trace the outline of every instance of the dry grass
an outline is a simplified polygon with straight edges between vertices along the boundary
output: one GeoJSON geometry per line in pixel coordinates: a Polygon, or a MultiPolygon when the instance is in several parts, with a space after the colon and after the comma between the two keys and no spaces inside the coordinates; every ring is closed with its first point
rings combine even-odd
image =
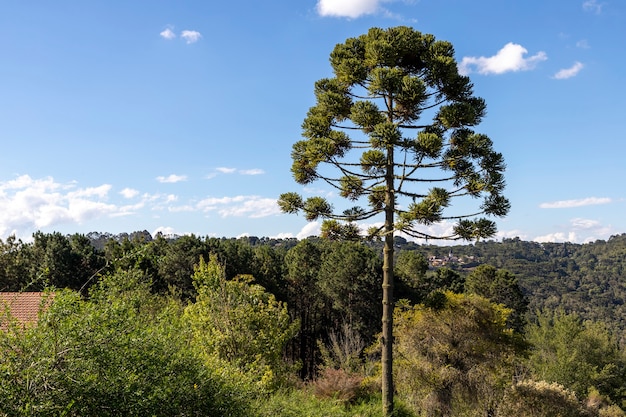
{"type": "Polygon", "coordinates": [[[315,396],[319,398],[324,398],[333,399],[345,403],[351,403],[361,395],[361,384],[363,380],[362,376],[350,373],[342,369],[325,368],[317,379],[309,384],[312,389],[315,396]]]}

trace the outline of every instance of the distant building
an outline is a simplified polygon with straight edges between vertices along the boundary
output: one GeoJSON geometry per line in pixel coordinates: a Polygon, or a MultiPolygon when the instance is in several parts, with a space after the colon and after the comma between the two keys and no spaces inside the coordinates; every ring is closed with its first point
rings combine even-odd
{"type": "Polygon", "coordinates": [[[41,312],[48,308],[54,297],[54,293],[34,292],[0,292],[0,330],[6,330],[9,317],[13,318],[20,324],[24,326],[30,325],[36,323],[41,312]]]}
{"type": "Polygon", "coordinates": [[[464,256],[458,257],[453,255],[451,251],[450,251],[447,256],[442,257],[444,258],[439,258],[435,256],[429,256],[428,260],[431,267],[441,267],[450,264],[454,264],[463,265],[475,263],[478,260],[473,256],[464,256]]]}

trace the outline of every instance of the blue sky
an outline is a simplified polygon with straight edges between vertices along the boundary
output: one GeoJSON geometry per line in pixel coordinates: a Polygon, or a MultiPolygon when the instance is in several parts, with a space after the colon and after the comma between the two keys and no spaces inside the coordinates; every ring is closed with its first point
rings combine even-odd
{"type": "MultiPolygon", "coordinates": [[[[301,138],[301,123],[313,101],[313,82],[331,75],[328,57],[334,46],[373,27],[409,26],[453,43],[461,70],[472,78],[476,95],[485,98],[489,112],[477,131],[488,134],[507,162],[507,196],[513,205],[509,216],[498,221],[499,238],[517,236],[525,240],[587,242],[626,232],[626,144],[623,125],[626,96],[624,42],[626,38],[626,3],[616,0],[530,0],[526,1],[408,0],[231,1],[137,0],[133,1],[3,0],[0,7],[0,239],[15,234],[26,241],[35,230],[67,233],[147,231],[233,237],[245,235],[302,238],[319,232],[319,224],[279,212],[275,201],[282,192],[327,193],[320,185],[304,189],[293,181],[290,173],[292,144],[301,138]]],[[[448,224],[433,226],[432,232],[447,230],[448,224]]]]}

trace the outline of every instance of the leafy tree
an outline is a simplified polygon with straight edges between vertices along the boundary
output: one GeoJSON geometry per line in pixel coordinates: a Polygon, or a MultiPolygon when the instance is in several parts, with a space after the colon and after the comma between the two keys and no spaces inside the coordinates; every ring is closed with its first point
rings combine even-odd
{"type": "Polygon", "coordinates": [[[460,275],[459,273],[449,268],[444,267],[436,269],[434,276],[431,279],[434,288],[437,288],[444,291],[451,291],[455,293],[463,293],[465,288],[465,277],[460,275]]]}
{"type": "Polygon", "coordinates": [[[285,283],[283,275],[284,261],[286,253],[285,249],[277,249],[267,245],[258,245],[253,248],[254,253],[253,266],[253,275],[258,283],[276,296],[280,300],[286,301],[285,287],[285,283]]]}
{"type": "Polygon", "coordinates": [[[300,330],[293,342],[291,350],[296,357],[292,358],[301,362],[301,376],[306,379],[314,376],[316,371],[317,340],[322,338],[324,329],[330,320],[329,316],[330,304],[320,291],[318,286],[319,272],[322,260],[322,253],[318,245],[304,239],[288,251],[285,257],[285,262],[288,305],[293,319],[300,320],[300,330]]]}
{"type": "Polygon", "coordinates": [[[195,303],[189,305],[185,311],[185,318],[194,335],[194,343],[205,358],[210,359],[216,357],[231,363],[267,387],[271,387],[286,375],[287,368],[282,358],[286,344],[294,335],[298,327],[297,323],[291,321],[285,304],[277,300],[261,286],[253,284],[251,276],[239,276],[233,280],[226,280],[224,267],[219,264],[215,255],[212,255],[208,263],[201,259],[193,278],[198,295],[195,303]]]}
{"type": "Polygon", "coordinates": [[[324,247],[319,272],[318,285],[322,294],[329,300],[332,313],[331,320],[329,327],[337,332],[341,330],[343,323],[349,324],[361,337],[368,344],[372,343],[378,330],[381,317],[381,310],[377,295],[381,282],[381,263],[379,255],[370,248],[359,242],[328,242],[324,247]]]}
{"type": "Polygon", "coordinates": [[[561,310],[554,312],[543,312],[538,314],[537,322],[530,325],[527,334],[528,341],[534,346],[528,361],[534,379],[558,383],[575,392],[579,398],[585,398],[592,387],[600,393],[620,405],[626,398],[626,393],[623,383],[626,377],[626,359],[613,335],[604,323],[598,322],[582,321],[578,314],[566,314],[561,310]]]}
{"type": "Polygon", "coordinates": [[[430,293],[430,288],[424,288],[428,286],[426,282],[426,275],[429,265],[427,260],[422,254],[415,251],[400,251],[397,257],[394,270],[394,277],[396,277],[396,293],[399,298],[407,298],[416,303],[422,301],[424,293],[430,293]]]}
{"type": "Polygon", "coordinates": [[[195,294],[195,289],[192,280],[194,273],[194,268],[199,262],[201,257],[209,255],[207,248],[199,238],[194,235],[186,235],[175,240],[166,247],[164,256],[162,256],[158,265],[159,269],[159,274],[167,286],[171,286],[177,288],[182,292],[183,298],[192,298],[195,294]]]}
{"type": "Polygon", "coordinates": [[[423,303],[433,292],[442,291],[450,291],[461,294],[464,290],[464,282],[465,278],[455,271],[449,268],[443,267],[432,271],[428,271],[428,262],[424,256],[416,251],[400,251],[396,263],[393,276],[397,277],[397,292],[398,298],[405,298],[414,303],[423,303]]]}
{"type": "Polygon", "coordinates": [[[27,287],[30,282],[29,267],[31,261],[28,257],[28,246],[11,234],[4,242],[0,239],[0,291],[20,291],[27,287]]]}
{"type": "Polygon", "coordinates": [[[426,411],[428,417],[445,417],[459,414],[459,407],[477,410],[483,415],[492,412],[505,387],[511,379],[517,355],[523,352],[525,346],[521,338],[505,327],[509,310],[484,298],[483,296],[447,293],[440,293],[443,297],[442,303],[436,308],[419,305],[403,310],[397,309],[395,332],[396,338],[397,377],[399,390],[414,407],[426,411]]]}
{"type": "Polygon", "coordinates": [[[39,290],[47,286],[52,286],[60,288],[85,289],[85,284],[105,265],[105,261],[99,252],[93,247],[85,236],[77,234],[68,237],[56,232],[48,234],[36,231],[33,235],[34,240],[32,245],[29,249],[31,261],[31,270],[30,275],[33,285],[30,290],[39,290]]]}
{"type": "Polygon", "coordinates": [[[465,283],[465,290],[469,293],[477,294],[487,298],[496,303],[500,303],[513,310],[508,320],[508,325],[518,332],[522,332],[526,323],[525,315],[527,311],[528,302],[519,285],[517,277],[513,274],[506,270],[498,269],[490,265],[480,265],[467,276],[465,283]]]}
{"type": "Polygon", "coordinates": [[[354,222],[381,220],[383,225],[369,229],[368,236],[384,238],[383,321],[382,331],[383,407],[386,416],[393,413],[393,380],[392,361],[394,233],[401,232],[416,238],[435,239],[476,239],[494,236],[496,229],[494,222],[477,216],[484,215],[505,216],[510,204],[501,194],[504,188],[503,172],[505,167],[502,155],[494,151],[489,137],[471,130],[484,116],[486,107],[483,100],[474,96],[469,78],[459,74],[452,45],[406,26],[386,29],[372,28],[365,34],[337,45],[329,57],[335,77],[318,80],[315,85],[316,104],[310,109],[302,126],[304,139],[293,145],[291,170],[297,183],[306,185],[318,180],[325,181],[356,206],[338,211],[323,197],[304,198],[293,192],[282,194],[279,200],[280,209],[288,213],[304,212],[307,220],[326,219],[322,226],[324,236],[357,238],[360,230],[354,222]],[[453,200],[472,200],[482,198],[482,205],[466,214],[447,210],[453,200]],[[424,227],[444,221],[457,222],[449,234],[435,235],[424,227]]]}

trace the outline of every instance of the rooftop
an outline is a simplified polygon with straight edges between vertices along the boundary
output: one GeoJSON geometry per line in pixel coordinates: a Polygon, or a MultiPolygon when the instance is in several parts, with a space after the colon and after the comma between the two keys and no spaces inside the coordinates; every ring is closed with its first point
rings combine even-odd
{"type": "Polygon", "coordinates": [[[0,292],[0,329],[6,329],[6,323],[2,318],[4,309],[8,309],[10,316],[14,318],[20,323],[24,325],[36,322],[40,311],[48,306],[52,300],[54,294],[39,292],[0,292]]]}

